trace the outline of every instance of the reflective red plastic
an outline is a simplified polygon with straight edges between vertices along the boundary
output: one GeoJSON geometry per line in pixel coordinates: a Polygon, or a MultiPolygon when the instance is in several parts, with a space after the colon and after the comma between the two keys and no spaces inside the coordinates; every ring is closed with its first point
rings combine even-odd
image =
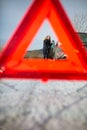
{"type": "Polygon", "coordinates": [[[72,79],[81,80],[79,79],[87,80],[87,56],[85,51],[83,47],[82,48],[82,43],[79,37],[72,26],[67,15],[66,14],[64,9],[60,1],[58,0],[35,0],[31,6],[27,11],[25,15],[20,23],[9,40],[8,40],[6,45],[1,54],[0,55],[0,78],[20,78],[39,79],[44,79],[42,80],[51,79],[72,79]],[[26,52],[27,47],[28,47],[41,25],[45,19],[49,19],[48,20],[57,36],[60,40],[62,42],[62,46],[64,50],[64,52],[68,55],[68,59],[66,60],[59,60],[55,61],[48,59],[50,60],[38,59],[24,59],[24,56],[26,52]]]}

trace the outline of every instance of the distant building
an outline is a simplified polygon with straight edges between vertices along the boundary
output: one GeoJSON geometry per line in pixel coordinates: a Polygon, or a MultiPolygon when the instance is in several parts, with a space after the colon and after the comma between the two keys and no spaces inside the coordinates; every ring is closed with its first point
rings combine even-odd
{"type": "Polygon", "coordinates": [[[87,33],[79,32],[78,33],[82,41],[84,48],[85,46],[86,52],[87,50],[87,33]]]}

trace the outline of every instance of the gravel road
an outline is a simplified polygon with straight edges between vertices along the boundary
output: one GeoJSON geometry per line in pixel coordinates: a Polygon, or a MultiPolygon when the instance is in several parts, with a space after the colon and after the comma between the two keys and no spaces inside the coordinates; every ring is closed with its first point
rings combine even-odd
{"type": "Polygon", "coordinates": [[[0,81],[0,130],[87,130],[87,81],[70,81],[54,80],[52,81],[50,80],[46,82],[42,82],[41,80],[23,80],[3,79],[1,80],[0,81]]]}

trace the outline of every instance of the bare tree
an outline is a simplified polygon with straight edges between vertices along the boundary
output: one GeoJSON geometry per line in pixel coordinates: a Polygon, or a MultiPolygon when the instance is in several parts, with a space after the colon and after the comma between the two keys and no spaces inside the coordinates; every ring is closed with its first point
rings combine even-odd
{"type": "Polygon", "coordinates": [[[4,45],[0,43],[0,52],[2,50],[3,46],[4,45]]]}
{"type": "Polygon", "coordinates": [[[87,32],[87,14],[82,13],[80,14],[75,14],[73,18],[72,17],[72,22],[77,32],[87,32]]]}
{"type": "Polygon", "coordinates": [[[4,47],[5,44],[1,43],[0,44],[0,53],[4,47]]]}

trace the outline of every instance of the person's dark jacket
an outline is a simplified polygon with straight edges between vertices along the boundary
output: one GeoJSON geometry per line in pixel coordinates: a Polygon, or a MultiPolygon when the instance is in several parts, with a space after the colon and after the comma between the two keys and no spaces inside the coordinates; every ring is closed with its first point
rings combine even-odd
{"type": "Polygon", "coordinates": [[[46,39],[43,41],[43,54],[45,58],[49,58],[49,56],[51,45],[50,40],[46,39]]]}

